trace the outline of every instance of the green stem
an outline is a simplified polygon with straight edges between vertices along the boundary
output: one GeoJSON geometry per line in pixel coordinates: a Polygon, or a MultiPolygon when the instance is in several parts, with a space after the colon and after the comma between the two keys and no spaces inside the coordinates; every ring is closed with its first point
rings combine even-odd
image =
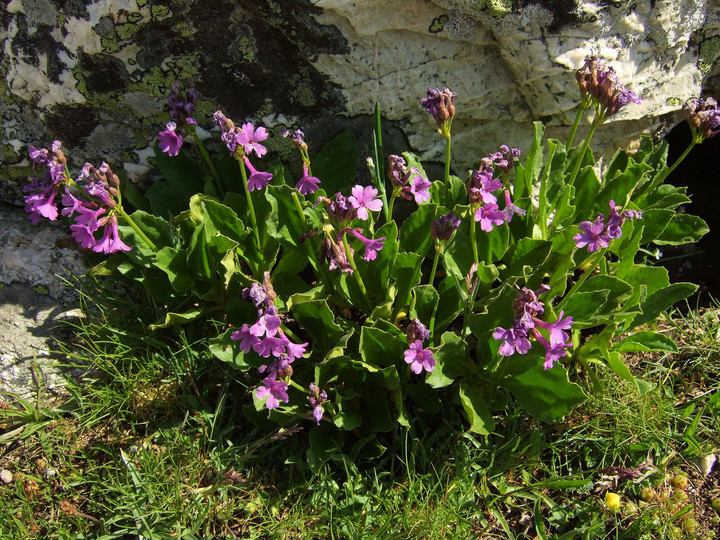
{"type": "Polygon", "coordinates": [[[156,252],[159,250],[156,246],[139,227],[131,217],[126,213],[122,207],[118,205],[114,210],[118,214],[124,219],[141,239],[150,247],[152,251],[156,252]]]}
{"type": "Polygon", "coordinates": [[[391,196],[390,200],[386,214],[386,222],[389,223],[392,219],[392,215],[394,206],[394,202],[396,198],[395,192],[393,190],[393,194],[391,196]]]}
{"type": "MultiPolygon", "coordinates": [[[[318,273],[325,286],[327,291],[332,294],[334,291],[330,277],[327,270],[317,259],[311,245],[309,244],[307,239],[303,244],[305,248],[309,262],[318,273]]],[[[295,207],[302,222],[305,223],[306,219],[302,206],[298,197],[297,192],[293,191],[292,195],[295,207]]]]}
{"type": "Polygon", "coordinates": [[[596,128],[604,121],[604,117],[598,111],[591,125],[587,136],[583,142],[576,157],[570,177],[565,183],[566,188],[561,201],[556,208],[556,212],[552,227],[553,234],[565,216],[571,191],[573,191],[569,188],[573,186],[579,171],[582,162],[585,155],[588,150],[590,141],[596,128]]]}
{"type": "Polygon", "coordinates": [[[581,145],[581,149],[576,158],[570,178],[566,184],[570,186],[574,185],[580,166],[589,147],[589,144],[596,128],[602,122],[597,119],[603,118],[599,115],[597,115],[591,125],[587,136],[581,145]]]}
{"type": "Polygon", "coordinates": [[[478,250],[477,246],[476,233],[476,222],[474,218],[474,214],[471,210],[470,215],[470,239],[472,247],[473,255],[473,259],[475,264],[479,264],[478,250]]]}
{"type": "Polygon", "coordinates": [[[449,130],[445,136],[446,140],[446,152],[445,165],[444,180],[446,188],[450,191],[450,179],[449,181],[450,173],[451,146],[451,135],[449,130]]]}
{"type": "Polygon", "coordinates": [[[440,244],[436,240],[435,251],[435,255],[431,272],[429,278],[429,284],[433,286],[434,279],[438,264],[440,256],[441,248],[440,244]]]}
{"type": "Polygon", "coordinates": [[[243,185],[248,204],[251,222],[256,242],[256,246],[259,252],[261,252],[261,245],[254,206],[251,198],[251,194],[248,188],[248,181],[244,163],[239,160],[239,163],[243,180],[243,185]]]}
{"type": "Polygon", "coordinates": [[[573,141],[581,119],[583,114],[587,107],[581,101],[581,103],[572,126],[570,134],[566,145],[566,149],[569,150],[571,147],[573,141]]]}
{"type": "Polygon", "coordinates": [[[360,289],[367,307],[369,309],[368,313],[372,312],[372,304],[369,299],[365,285],[358,270],[348,242],[346,233],[343,233],[342,238],[343,246],[345,250],[347,259],[353,271],[353,274],[360,289]]]}
{"type": "Polygon", "coordinates": [[[557,311],[563,310],[569,300],[579,289],[586,280],[590,277],[597,266],[606,253],[607,249],[606,247],[598,251],[598,252],[587,269],[574,285],[571,289],[557,305],[555,309],[557,311]]]}
{"type": "Polygon", "coordinates": [[[673,164],[661,177],[661,181],[670,175],[687,156],[694,147],[699,142],[694,139],[677,160],[673,164]]]}
{"type": "Polygon", "coordinates": [[[224,191],[223,186],[213,162],[202,141],[193,129],[192,135],[202,156],[209,168],[212,176],[214,185],[217,192],[218,198],[222,199],[224,195],[224,191]]]}

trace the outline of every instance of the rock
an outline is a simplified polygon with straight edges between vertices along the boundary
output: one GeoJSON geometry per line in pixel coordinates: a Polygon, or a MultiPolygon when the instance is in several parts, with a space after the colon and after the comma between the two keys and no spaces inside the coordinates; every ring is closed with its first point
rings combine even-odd
{"type": "Polygon", "coordinates": [[[13,475],[9,470],[3,469],[0,473],[0,481],[1,481],[5,484],[10,484],[13,480],[13,475]]]}
{"type": "Polygon", "coordinates": [[[61,276],[68,277],[70,272],[82,274],[85,268],[82,257],[71,242],[68,247],[58,247],[57,242],[68,235],[62,225],[49,222],[32,225],[23,209],[4,207],[0,213],[0,245],[4,246],[0,254],[0,391],[18,395],[27,398],[34,397],[38,389],[48,393],[49,398],[65,395],[63,375],[70,372],[57,364],[67,360],[54,350],[53,336],[58,335],[57,324],[61,319],[74,316],[73,312],[75,296],[63,282],[61,276]]]}
{"type": "MultiPolygon", "coordinates": [[[[717,59],[720,42],[720,3],[707,0],[638,0],[631,2],[596,0],[320,0],[316,2],[200,0],[159,5],[131,0],[61,2],[12,0],[0,20],[0,33],[7,59],[0,67],[6,84],[0,88],[0,116],[5,130],[0,198],[18,203],[29,168],[25,145],[49,146],[53,138],[62,139],[74,171],[86,161],[106,161],[118,171],[122,163],[135,181],[147,174],[155,136],[167,120],[164,99],[174,79],[196,87],[200,92],[199,115],[202,126],[210,128],[209,116],[218,108],[237,121],[256,118],[279,133],[282,128],[300,126],[309,134],[329,116],[341,116],[367,139],[369,114],[377,100],[393,128],[401,125],[411,148],[427,159],[441,160],[444,148],[433,123],[418,104],[428,86],[449,87],[458,93],[458,114],[454,124],[454,168],[460,173],[503,143],[527,149],[532,119],[547,122],[550,135],[563,140],[572,121],[578,96],[573,73],[590,53],[602,55],[617,71],[620,78],[644,98],[643,104],[623,109],[595,134],[596,147],[628,146],[642,131],[661,135],[679,120],[677,113],[688,98],[720,87],[717,59]]],[[[314,149],[345,127],[335,123],[337,131],[317,128],[314,149]]],[[[281,140],[271,152],[285,148],[281,140]]]]}
{"type": "Polygon", "coordinates": [[[717,461],[717,456],[714,454],[709,454],[696,460],[696,462],[701,472],[704,476],[708,476],[711,473],[714,466],[717,461]]]}

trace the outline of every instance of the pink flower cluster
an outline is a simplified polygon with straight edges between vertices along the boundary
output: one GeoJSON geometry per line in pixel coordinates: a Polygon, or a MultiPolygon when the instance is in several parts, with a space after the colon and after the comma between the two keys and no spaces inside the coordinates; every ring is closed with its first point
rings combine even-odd
{"type": "Polygon", "coordinates": [[[254,282],[250,287],[243,290],[243,297],[254,304],[258,309],[258,320],[252,325],[243,324],[241,328],[230,335],[232,339],[240,342],[239,347],[243,352],[248,353],[252,350],[263,358],[275,358],[270,364],[260,366],[258,372],[264,375],[263,383],[256,391],[256,398],[261,399],[268,398],[265,406],[269,409],[277,408],[280,401],[288,403],[287,381],[293,374],[291,365],[294,360],[303,357],[308,343],[297,344],[292,342],[282,330],[281,323],[277,310],[273,303],[275,295],[269,280],[269,274],[266,273],[264,286],[254,282]]]}
{"type": "Polygon", "coordinates": [[[535,291],[523,287],[513,303],[513,309],[515,316],[513,326],[508,329],[497,327],[493,334],[494,339],[504,340],[499,349],[499,355],[508,356],[515,354],[527,354],[531,348],[530,337],[534,338],[545,348],[546,354],[543,365],[545,369],[551,368],[555,362],[567,354],[566,349],[573,345],[568,341],[570,337],[566,330],[570,330],[573,322],[572,317],[563,317],[565,312],[561,311],[556,321],[548,324],[537,317],[544,313],[544,307],[538,296],[551,290],[547,285],[543,285],[535,291]],[[538,327],[543,329],[549,333],[549,341],[540,333],[538,327]]]}
{"type": "Polygon", "coordinates": [[[589,253],[597,252],[600,248],[607,248],[613,239],[618,239],[622,237],[622,232],[621,227],[627,219],[642,219],[642,212],[635,210],[626,210],[619,214],[614,200],[609,201],[610,213],[606,223],[604,215],[599,214],[593,222],[589,221],[584,221],[579,224],[580,232],[573,237],[576,247],[581,248],[586,247],[589,253]]]}
{"type": "MultiPolygon", "coordinates": [[[[356,219],[367,220],[370,216],[369,212],[376,212],[382,209],[382,201],[377,198],[378,191],[375,187],[355,185],[352,189],[352,196],[346,197],[337,192],[333,200],[323,197],[319,198],[319,202],[325,202],[329,218],[333,225],[334,234],[327,234],[322,245],[322,260],[328,262],[330,271],[338,268],[343,272],[352,274],[353,270],[344,246],[343,237],[347,234],[351,235],[362,243],[364,248],[363,258],[367,261],[374,260],[384,245],[385,237],[374,239],[363,236],[363,228],[350,226],[352,221],[356,219]]],[[[354,255],[354,249],[350,246],[350,256],[354,255]]]]}
{"type": "Polygon", "coordinates": [[[429,330],[416,318],[411,321],[406,330],[407,340],[410,348],[404,352],[404,358],[406,363],[410,364],[410,368],[413,373],[419,374],[424,370],[431,373],[435,368],[436,364],[432,350],[424,348],[424,343],[430,336],[429,330]]]}
{"type": "Polygon", "coordinates": [[[387,176],[393,183],[395,196],[398,196],[408,200],[414,199],[418,205],[430,200],[431,196],[430,192],[431,184],[427,178],[423,177],[419,169],[411,166],[408,170],[406,161],[402,156],[396,155],[389,155],[388,160],[387,176]]]}
{"type": "Polygon", "coordinates": [[[495,227],[510,222],[515,214],[524,216],[527,212],[513,204],[509,189],[503,187],[502,179],[494,177],[495,169],[499,169],[502,173],[506,173],[513,167],[514,161],[520,154],[519,149],[508,147],[504,144],[499,151],[482,159],[479,168],[473,172],[467,186],[470,203],[475,210],[474,220],[480,223],[482,230],[489,232],[495,227]],[[502,211],[497,203],[497,198],[493,193],[502,189],[505,205],[502,211]]]}
{"type": "Polygon", "coordinates": [[[109,254],[119,251],[130,251],[130,247],[123,243],[119,236],[116,212],[119,204],[119,179],[104,161],[98,170],[89,163],[85,163],[77,179],[73,182],[66,170],[67,161],[62,152],[60,141],[54,141],[49,152],[47,149],[37,149],[31,146],[29,154],[34,166],[44,165],[46,170],[43,178],[34,177],[30,184],[24,187],[24,191],[30,194],[25,197],[25,209],[30,215],[30,220],[37,224],[42,216],[50,220],[56,220],[58,216],[57,196],[60,195],[63,216],[74,218],[74,222],[70,227],[73,237],[83,247],[98,252],[109,254]],[[101,230],[100,238],[94,236],[101,230]]]}

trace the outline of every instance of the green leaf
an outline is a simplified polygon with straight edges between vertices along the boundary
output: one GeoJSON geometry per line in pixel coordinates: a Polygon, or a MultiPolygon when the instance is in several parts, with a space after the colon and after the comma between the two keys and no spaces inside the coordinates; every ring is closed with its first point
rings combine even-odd
{"type": "Polygon", "coordinates": [[[552,249],[552,243],[548,241],[528,238],[526,237],[519,240],[512,255],[507,273],[508,276],[525,276],[524,268],[529,267],[534,270],[543,265],[547,259],[552,249]]]}
{"type": "Polygon", "coordinates": [[[436,366],[434,370],[428,374],[425,380],[427,384],[434,388],[440,388],[448,386],[453,383],[456,378],[463,377],[468,377],[474,371],[468,357],[467,343],[453,332],[447,332],[442,336],[441,345],[433,354],[436,361],[436,366]]]}
{"type": "Polygon", "coordinates": [[[417,253],[424,256],[433,242],[431,234],[432,223],[434,219],[437,208],[437,204],[423,204],[404,221],[399,232],[399,239],[401,251],[417,253]]]}
{"type": "Polygon", "coordinates": [[[459,387],[459,394],[461,403],[470,423],[470,430],[475,433],[486,435],[490,434],[494,428],[495,424],[491,414],[485,404],[483,391],[480,387],[467,383],[462,383],[459,387]]]}
{"type": "Polygon", "coordinates": [[[564,416],[570,413],[572,409],[584,401],[586,397],[581,387],[569,381],[567,372],[560,363],[547,370],[543,368],[542,359],[530,353],[525,357],[515,361],[526,364],[527,369],[510,377],[501,380],[500,385],[513,393],[525,410],[538,419],[548,422],[558,421],[564,416]]]}
{"type": "Polygon", "coordinates": [[[392,270],[391,276],[396,285],[396,292],[394,313],[396,313],[405,306],[408,305],[412,288],[420,282],[421,276],[421,265],[423,257],[414,253],[406,253],[402,252],[397,254],[396,260],[392,270]]]}
{"type": "Polygon", "coordinates": [[[602,213],[607,216],[610,200],[614,200],[618,206],[623,206],[628,196],[632,193],[648,180],[647,173],[653,169],[649,165],[642,163],[636,163],[632,158],[628,158],[629,164],[627,168],[620,174],[605,184],[603,188],[597,196],[595,202],[593,215],[596,213],[602,213]]]}
{"type": "Polygon", "coordinates": [[[587,167],[579,171],[579,173],[574,184],[575,192],[571,202],[575,209],[571,222],[577,222],[582,221],[593,215],[592,209],[597,205],[597,199],[601,184],[595,172],[594,167],[587,167]]]}
{"type": "Polygon", "coordinates": [[[685,214],[675,214],[664,230],[653,242],[658,245],[679,245],[698,242],[705,234],[709,233],[709,228],[704,220],[696,216],[685,214]]]}
{"type": "Polygon", "coordinates": [[[347,129],[324,145],[313,161],[312,166],[313,175],[321,180],[323,189],[330,194],[340,191],[351,186],[355,180],[358,155],[358,148],[356,136],[351,129],[347,129]]]}
{"type": "Polygon", "coordinates": [[[296,190],[286,185],[276,186],[269,185],[266,189],[266,197],[272,209],[267,224],[268,233],[273,237],[297,248],[300,236],[308,232],[306,225],[306,217],[304,213],[301,216],[295,205],[293,198],[293,194],[296,190]]]}
{"type": "Polygon", "coordinates": [[[192,286],[194,282],[194,274],[188,266],[187,261],[187,251],[168,247],[163,247],[157,254],[153,264],[167,274],[171,284],[174,289],[179,292],[187,292],[192,286]]]}
{"type": "MultiPolygon", "coordinates": [[[[398,252],[397,224],[393,221],[384,225],[371,236],[375,238],[385,238],[383,248],[377,252],[376,259],[366,262],[362,256],[355,255],[355,261],[359,271],[363,278],[370,299],[377,299],[381,304],[388,296],[388,280],[398,252]]],[[[349,234],[347,239],[356,246],[362,245],[349,234]]]]}
{"type": "Polygon", "coordinates": [[[155,148],[155,163],[163,175],[165,180],[157,182],[149,188],[146,194],[155,215],[166,218],[170,215],[176,215],[187,208],[189,199],[194,195],[203,191],[204,185],[205,168],[182,149],[177,156],[172,157],[162,152],[156,141],[155,148]]]}
{"type": "Polygon", "coordinates": [[[464,280],[474,262],[472,247],[469,237],[459,228],[455,234],[453,239],[445,247],[442,258],[442,262],[447,273],[461,280],[464,280]]]}
{"type": "Polygon", "coordinates": [[[237,329],[231,328],[220,335],[208,340],[208,349],[216,358],[242,371],[246,371],[253,366],[245,361],[244,354],[235,341],[231,339],[231,335],[237,329]]]}
{"type": "Polygon", "coordinates": [[[446,276],[440,283],[438,287],[439,299],[435,322],[435,334],[441,332],[458,317],[462,310],[462,302],[460,294],[456,287],[455,279],[451,276],[446,276]]]}
{"type": "Polygon", "coordinates": [[[403,361],[404,350],[408,348],[405,340],[377,328],[363,326],[361,330],[359,350],[362,360],[368,364],[376,366],[393,366],[403,361]]]}
{"type": "Polygon", "coordinates": [[[413,302],[411,303],[410,318],[417,318],[427,326],[432,318],[433,313],[437,307],[440,298],[438,292],[430,285],[418,285],[412,289],[413,302]]]}
{"type": "Polygon", "coordinates": [[[635,317],[627,331],[642,324],[653,321],[663,312],[671,307],[677,302],[686,298],[694,293],[699,288],[694,283],[680,283],[672,284],[649,295],[645,301],[640,305],[643,312],[635,317]]]}
{"type": "Polygon", "coordinates": [[[154,324],[149,325],[150,330],[154,330],[167,327],[178,324],[184,324],[192,321],[204,314],[204,308],[198,307],[191,310],[189,310],[183,313],[172,313],[174,312],[167,313],[162,321],[154,324]]]}
{"type": "Polygon", "coordinates": [[[525,161],[524,172],[523,178],[524,182],[516,183],[516,191],[514,195],[516,198],[520,198],[524,195],[532,191],[532,186],[534,186],[540,176],[543,164],[543,137],[545,130],[544,126],[541,122],[537,121],[533,123],[534,127],[534,136],[525,161]]]}
{"type": "MultiPolygon", "coordinates": [[[[130,215],[130,218],[155,245],[158,250],[166,246],[175,247],[175,237],[167,221],[146,212],[139,210],[130,215]]],[[[132,251],[125,253],[133,262],[141,266],[151,266],[155,253],[141,237],[127,223],[121,216],[118,220],[118,228],[120,235],[124,242],[132,247],[132,251]]]]}
{"type": "Polygon", "coordinates": [[[325,300],[298,301],[299,299],[298,294],[291,297],[292,303],[292,311],[293,315],[299,324],[306,330],[313,340],[314,347],[322,351],[327,351],[334,345],[337,340],[345,334],[341,327],[335,323],[333,314],[325,300]]]}
{"type": "Polygon", "coordinates": [[[675,353],[679,351],[674,341],[665,335],[650,331],[641,331],[628,336],[618,343],[614,345],[613,350],[621,353],[637,351],[657,351],[675,353]]]}
{"type": "Polygon", "coordinates": [[[313,474],[318,474],[323,466],[335,453],[340,452],[343,443],[344,437],[329,426],[322,425],[309,431],[309,447],[306,453],[308,465],[313,474]]]}
{"type": "Polygon", "coordinates": [[[622,361],[621,356],[618,352],[610,351],[606,357],[606,359],[608,366],[615,374],[633,384],[641,395],[644,394],[652,388],[652,385],[633,376],[626,364],[622,361]]]}
{"type": "Polygon", "coordinates": [[[662,209],[651,209],[644,212],[642,218],[644,229],[641,244],[647,244],[653,241],[661,235],[672,219],[675,214],[674,210],[662,209]]]}
{"type": "Polygon", "coordinates": [[[211,199],[204,199],[201,204],[203,215],[203,222],[205,225],[208,236],[222,235],[237,242],[241,242],[244,235],[244,227],[237,214],[229,207],[221,203],[211,199]]]}

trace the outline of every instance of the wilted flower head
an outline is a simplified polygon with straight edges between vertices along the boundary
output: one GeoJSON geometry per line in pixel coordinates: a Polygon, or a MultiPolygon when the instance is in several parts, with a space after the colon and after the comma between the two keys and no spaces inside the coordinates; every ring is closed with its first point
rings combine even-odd
{"type": "Polygon", "coordinates": [[[307,151],[308,147],[304,140],[304,132],[298,129],[291,133],[288,129],[281,132],[281,137],[290,137],[294,145],[304,151],[307,151]]]}
{"type": "Polygon", "coordinates": [[[425,342],[424,341],[430,338],[430,333],[428,329],[418,318],[414,318],[409,324],[406,329],[407,340],[409,344],[417,341],[425,342]]]}
{"type": "Polygon", "coordinates": [[[396,155],[388,155],[388,165],[386,174],[388,179],[392,181],[394,185],[400,186],[407,182],[405,176],[407,172],[407,162],[402,156],[396,155]]]}
{"type": "Polygon", "coordinates": [[[454,98],[458,95],[446,88],[441,91],[438,89],[428,88],[426,97],[422,99],[422,105],[428,113],[435,119],[438,126],[444,130],[449,128],[446,123],[454,117],[455,113],[454,98]]]}
{"type": "Polygon", "coordinates": [[[197,91],[193,88],[187,90],[186,94],[180,93],[180,84],[176,81],[171,84],[171,91],[168,96],[168,101],[170,108],[169,115],[180,130],[186,125],[196,125],[197,123],[193,117],[198,96],[197,91]]]}
{"type": "Polygon", "coordinates": [[[320,391],[319,387],[313,383],[310,383],[309,388],[310,392],[308,396],[308,402],[313,409],[312,414],[318,426],[323,416],[322,403],[326,401],[328,396],[324,390],[320,391]]]}
{"type": "Polygon", "coordinates": [[[454,212],[450,212],[449,214],[444,214],[437,220],[433,221],[431,229],[431,235],[433,239],[441,241],[446,241],[450,239],[461,223],[461,219],[454,214],[454,212]]]}
{"type": "Polygon", "coordinates": [[[638,103],[642,100],[636,93],[628,89],[620,83],[613,68],[609,67],[597,56],[587,57],[585,64],[575,73],[582,96],[587,96],[595,103],[598,110],[605,118],[614,114],[629,102],[638,103]]]}
{"type": "Polygon", "coordinates": [[[693,133],[693,138],[696,143],[700,143],[705,139],[713,137],[720,132],[720,112],[716,101],[712,98],[697,98],[692,100],[687,104],[688,116],[687,120],[693,133]]]}

